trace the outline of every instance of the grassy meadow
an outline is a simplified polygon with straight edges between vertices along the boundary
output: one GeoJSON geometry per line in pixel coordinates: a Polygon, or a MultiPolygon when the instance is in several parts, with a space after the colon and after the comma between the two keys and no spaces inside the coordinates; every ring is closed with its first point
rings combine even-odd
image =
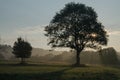
{"type": "Polygon", "coordinates": [[[61,64],[42,64],[44,63],[30,64],[22,65],[14,63],[10,62],[12,63],[4,63],[6,62],[2,63],[1,61],[0,66],[0,80],[120,80],[120,68],[116,66],[111,67],[105,66],[107,67],[103,66],[90,66],[90,65],[83,67],[72,67],[71,65],[61,64]]]}

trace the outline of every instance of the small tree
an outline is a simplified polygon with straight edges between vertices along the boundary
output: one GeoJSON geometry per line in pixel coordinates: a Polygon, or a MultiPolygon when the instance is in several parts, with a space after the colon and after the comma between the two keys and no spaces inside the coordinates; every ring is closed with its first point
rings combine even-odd
{"type": "Polygon", "coordinates": [[[16,42],[14,44],[13,48],[13,52],[12,52],[16,57],[17,58],[21,58],[21,64],[24,64],[25,62],[25,58],[29,58],[31,55],[32,48],[30,44],[30,42],[29,44],[26,40],[25,42],[21,37],[19,38],[18,38],[16,42]]]}
{"type": "Polygon", "coordinates": [[[105,29],[104,31],[104,27],[97,19],[97,15],[93,8],[86,6],[83,4],[81,4],[72,2],[67,4],[66,4],[64,8],[57,13],[56,14],[48,26],[45,27],[45,31],[48,33],[44,34],[49,37],[50,40],[48,44],[51,44],[52,47],[68,47],[72,49],[76,50],[76,61],[75,65],[78,66],[80,65],[80,54],[82,50],[86,47],[94,48],[95,49],[100,48],[101,45],[106,45],[107,43],[107,35],[105,29]]]}

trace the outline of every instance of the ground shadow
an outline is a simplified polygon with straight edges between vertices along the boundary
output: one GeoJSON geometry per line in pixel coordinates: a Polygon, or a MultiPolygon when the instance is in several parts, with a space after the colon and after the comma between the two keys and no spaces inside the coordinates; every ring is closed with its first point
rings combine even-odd
{"type": "MultiPolygon", "coordinates": [[[[67,71],[76,69],[77,68],[78,70],[78,67],[74,67],[69,65],[66,65],[70,67],[66,67],[63,65],[59,66],[61,65],[47,65],[43,64],[45,65],[37,64],[27,64],[23,66],[32,66],[41,67],[45,67],[45,66],[49,67],[49,66],[54,68],[55,67],[65,67],[55,71],[46,72],[40,73],[42,72],[34,73],[0,73],[0,80],[119,80],[120,78],[115,74],[111,72],[104,71],[104,72],[93,73],[88,71],[89,72],[76,73],[78,74],[70,73],[66,73],[67,71]],[[67,77],[70,76],[70,78],[67,77]],[[63,77],[64,76],[66,77],[63,77]]],[[[22,66],[19,64],[0,64],[0,66],[9,66],[7,67],[12,66],[22,66]]],[[[90,66],[85,66],[85,68],[87,68],[90,66]]]]}

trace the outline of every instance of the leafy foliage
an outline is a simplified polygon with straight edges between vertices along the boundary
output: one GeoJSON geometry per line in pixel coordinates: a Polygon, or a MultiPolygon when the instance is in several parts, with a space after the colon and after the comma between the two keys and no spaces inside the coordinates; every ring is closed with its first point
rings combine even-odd
{"type": "Polygon", "coordinates": [[[105,29],[104,31],[104,26],[99,22],[97,20],[97,15],[95,11],[90,7],[88,7],[83,4],[79,4],[79,3],[76,4],[72,2],[67,4],[66,5],[60,12],[55,15],[51,22],[45,29],[46,32],[48,33],[45,35],[50,37],[50,41],[49,44],[52,44],[53,47],[64,47],[62,46],[66,47],[75,48],[73,49],[79,48],[81,49],[83,47],[87,44],[92,44],[93,46],[93,43],[97,43],[102,45],[106,45],[107,43],[107,37],[105,29]]]}
{"type": "Polygon", "coordinates": [[[46,35],[47,36],[48,36],[50,40],[48,44],[49,44],[53,47],[68,47],[76,50],[77,52],[77,57],[78,57],[80,53],[85,47],[89,47],[92,48],[97,49],[101,48],[101,45],[106,45],[107,43],[107,37],[108,37],[105,30],[104,31],[104,27],[97,19],[97,15],[93,8],[87,6],[83,4],[71,2],[71,3],[66,4],[64,8],[57,13],[56,14],[47,27],[46,25],[45,31],[47,32],[46,35]]]}
{"type": "Polygon", "coordinates": [[[16,42],[14,44],[13,49],[13,53],[17,58],[21,58],[24,59],[25,58],[29,58],[31,55],[32,48],[30,44],[31,43],[27,43],[29,42],[23,40],[22,38],[18,38],[16,42]]]}

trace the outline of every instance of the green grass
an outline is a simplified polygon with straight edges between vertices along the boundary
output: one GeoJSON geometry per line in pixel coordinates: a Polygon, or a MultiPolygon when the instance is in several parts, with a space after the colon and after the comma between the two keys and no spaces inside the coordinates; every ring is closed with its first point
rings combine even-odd
{"type": "Polygon", "coordinates": [[[115,68],[116,67],[111,67],[95,66],[79,67],[72,67],[68,65],[56,65],[40,64],[30,64],[22,66],[23,65],[13,64],[0,64],[0,80],[120,80],[120,71],[119,67],[115,68]]]}

